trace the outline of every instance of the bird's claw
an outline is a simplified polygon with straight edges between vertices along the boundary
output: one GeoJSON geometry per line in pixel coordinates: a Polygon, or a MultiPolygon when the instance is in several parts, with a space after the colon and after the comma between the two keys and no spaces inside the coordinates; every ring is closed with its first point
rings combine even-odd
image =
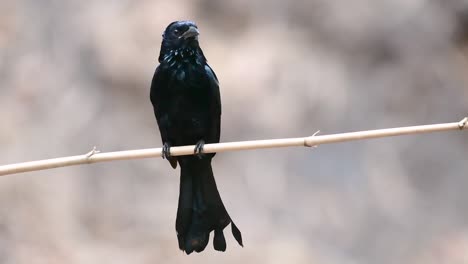
{"type": "Polygon", "coordinates": [[[162,149],[162,158],[165,159],[169,160],[171,158],[170,149],[171,145],[169,143],[165,142],[162,149]]]}
{"type": "Polygon", "coordinates": [[[201,159],[206,155],[203,152],[203,150],[205,142],[204,140],[201,140],[197,142],[194,149],[194,154],[196,154],[199,159],[201,159]]]}

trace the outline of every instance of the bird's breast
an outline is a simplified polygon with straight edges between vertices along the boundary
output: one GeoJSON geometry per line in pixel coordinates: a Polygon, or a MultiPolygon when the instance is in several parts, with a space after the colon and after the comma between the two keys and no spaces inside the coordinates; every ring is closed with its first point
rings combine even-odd
{"type": "Polygon", "coordinates": [[[169,75],[169,86],[167,90],[167,96],[163,100],[169,101],[173,109],[171,110],[176,112],[183,111],[200,111],[208,109],[211,96],[210,95],[210,84],[204,68],[191,65],[186,65],[182,63],[172,68],[169,75]]]}

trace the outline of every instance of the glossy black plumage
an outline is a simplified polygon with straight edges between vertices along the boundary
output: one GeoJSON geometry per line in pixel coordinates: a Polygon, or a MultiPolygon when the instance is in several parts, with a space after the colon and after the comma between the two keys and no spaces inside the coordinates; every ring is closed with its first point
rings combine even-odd
{"type": "Polygon", "coordinates": [[[213,70],[208,65],[205,57],[198,43],[198,29],[194,22],[188,21],[177,21],[170,24],[164,32],[159,59],[160,64],[155,71],[151,86],[150,97],[164,146],[163,157],[168,159],[174,169],[179,164],[181,168],[179,201],[177,213],[176,226],[179,248],[189,254],[194,251],[199,252],[203,251],[208,243],[211,231],[214,231],[213,245],[216,250],[225,251],[226,245],[223,230],[230,222],[234,238],[242,245],[241,233],[232,221],[223,204],[215,183],[211,165],[211,161],[215,154],[199,154],[195,156],[185,156],[171,157],[169,151],[170,146],[192,145],[197,144],[196,153],[201,151],[204,143],[219,143],[220,135],[221,104],[218,80],[213,70]]]}

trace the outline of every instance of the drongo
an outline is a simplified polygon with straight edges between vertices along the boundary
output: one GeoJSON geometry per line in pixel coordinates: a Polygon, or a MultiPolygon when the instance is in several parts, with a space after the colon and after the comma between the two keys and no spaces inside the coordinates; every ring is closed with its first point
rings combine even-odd
{"type": "Polygon", "coordinates": [[[208,244],[210,233],[214,231],[213,245],[215,250],[226,251],[226,241],[222,230],[231,223],[232,235],[242,247],[242,238],[241,233],[228,214],[222,201],[215,182],[211,164],[214,153],[209,154],[203,153],[203,147],[205,143],[219,143],[220,136],[221,103],[219,85],[216,75],[209,65],[199,45],[198,37],[199,33],[197,25],[191,21],[175,21],[168,25],[164,32],[159,58],[159,65],[156,69],[151,84],[150,96],[163,144],[163,151],[162,156],[168,160],[174,169],[180,164],[180,188],[176,224],[176,229],[179,248],[189,254],[194,251],[199,252],[203,251],[208,244]],[[194,155],[174,157],[170,155],[170,146],[195,145],[194,155]]]}

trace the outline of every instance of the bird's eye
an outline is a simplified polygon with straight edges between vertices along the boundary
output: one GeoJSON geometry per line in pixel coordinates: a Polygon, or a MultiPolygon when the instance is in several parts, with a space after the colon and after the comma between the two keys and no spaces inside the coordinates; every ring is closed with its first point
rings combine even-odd
{"type": "Polygon", "coordinates": [[[174,30],[174,34],[179,35],[180,34],[180,30],[176,29],[174,30]]]}

